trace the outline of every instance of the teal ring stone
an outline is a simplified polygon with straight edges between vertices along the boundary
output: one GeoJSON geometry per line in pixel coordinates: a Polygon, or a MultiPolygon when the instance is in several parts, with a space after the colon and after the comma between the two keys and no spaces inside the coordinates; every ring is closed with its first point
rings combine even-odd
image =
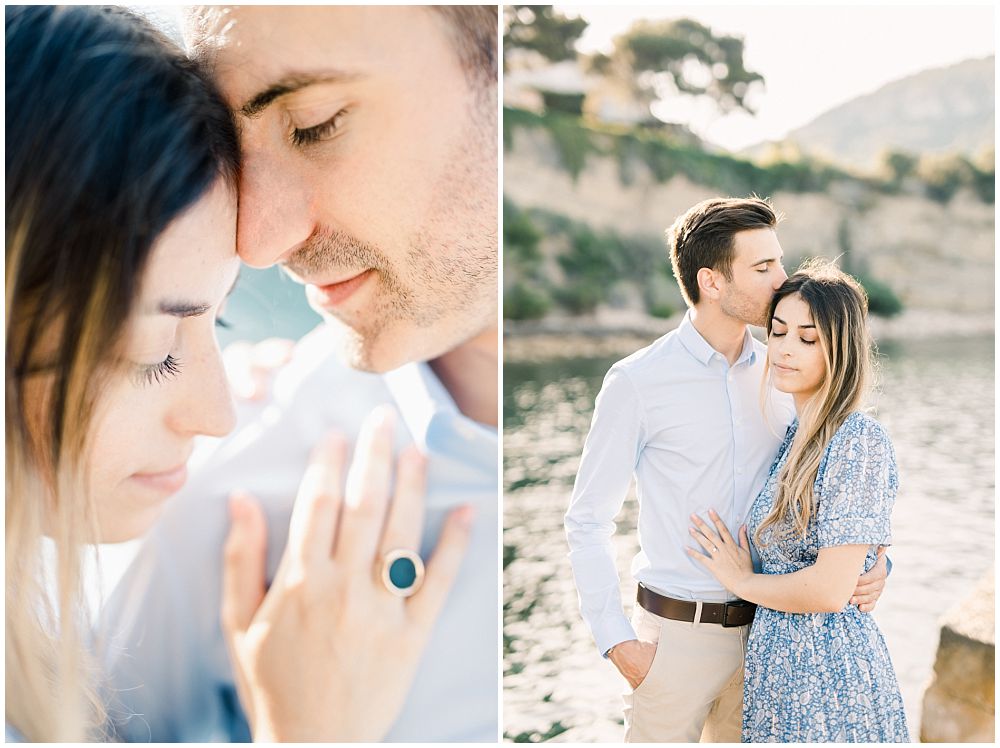
{"type": "Polygon", "coordinates": [[[382,583],[389,592],[401,597],[409,597],[416,593],[422,584],[425,571],[423,561],[417,553],[409,549],[397,548],[386,553],[382,558],[381,571],[380,575],[382,583]]]}
{"type": "Polygon", "coordinates": [[[397,589],[404,590],[408,589],[413,586],[417,579],[417,569],[415,564],[409,557],[402,557],[394,560],[391,564],[388,571],[389,580],[397,589]]]}

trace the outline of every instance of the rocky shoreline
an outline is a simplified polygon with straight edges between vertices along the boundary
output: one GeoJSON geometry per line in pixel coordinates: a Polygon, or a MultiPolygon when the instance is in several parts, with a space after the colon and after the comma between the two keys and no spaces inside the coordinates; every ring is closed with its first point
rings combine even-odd
{"type": "MultiPolygon", "coordinates": [[[[676,328],[684,316],[682,312],[664,320],[641,314],[607,311],[583,317],[552,316],[538,321],[504,321],[503,355],[505,361],[518,362],[564,358],[593,358],[623,356],[647,345],[657,338],[676,328]]],[[[988,336],[995,334],[995,318],[993,314],[963,314],[926,310],[909,310],[893,318],[873,317],[870,322],[872,334],[878,342],[958,337],[965,338],[988,336]]],[[[763,339],[763,329],[753,328],[756,337],[763,339]]]]}

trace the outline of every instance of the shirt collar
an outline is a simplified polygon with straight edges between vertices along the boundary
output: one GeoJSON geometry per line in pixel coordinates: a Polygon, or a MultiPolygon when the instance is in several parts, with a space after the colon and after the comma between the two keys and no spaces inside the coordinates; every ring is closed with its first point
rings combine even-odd
{"type": "Polygon", "coordinates": [[[450,394],[426,362],[408,364],[382,375],[405,424],[417,445],[427,452],[440,445],[436,443],[448,432],[456,430],[464,437],[473,439],[484,438],[496,441],[498,432],[474,421],[461,413],[450,394]]]}
{"type": "Polygon", "coordinates": [[[757,353],[753,337],[748,326],[745,330],[743,347],[735,365],[746,363],[753,366],[757,357],[757,353]]]}
{"type": "MultiPolygon", "coordinates": [[[[691,318],[692,310],[688,309],[678,328],[678,337],[686,349],[693,357],[704,365],[708,365],[714,355],[722,358],[722,354],[715,350],[702,336],[695,327],[691,318]]],[[[744,333],[744,340],[740,355],[733,366],[746,362],[752,365],[756,360],[756,352],[753,338],[748,327],[744,333]]]]}
{"type": "Polygon", "coordinates": [[[408,364],[384,374],[384,380],[410,433],[419,447],[426,448],[426,438],[432,421],[437,413],[453,414],[458,412],[457,405],[426,362],[408,364]]]}

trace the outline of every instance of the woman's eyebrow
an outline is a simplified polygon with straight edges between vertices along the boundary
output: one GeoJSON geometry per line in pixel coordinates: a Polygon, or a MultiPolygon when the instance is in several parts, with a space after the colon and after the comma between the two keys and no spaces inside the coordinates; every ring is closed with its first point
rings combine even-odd
{"type": "Polygon", "coordinates": [[[210,304],[162,300],[157,306],[157,313],[183,318],[197,316],[205,313],[211,308],[210,304]]]}
{"type": "MultiPolygon", "coordinates": [[[[212,304],[191,302],[174,300],[161,300],[156,307],[156,313],[168,315],[183,318],[198,316],[203,314],[212,308],[212,304]]],[[[240,275],[238,271],[236,276],[225,296],[226,299],[232,294],[239,280],[240,275]]]]}
{"type": "MultiPolygon", "coordinates": [[[[783,320],[775,315],[771,315],[773,320],[787,326],[789,324],[783,320]]],[[[815,324],[806,324],[796,326],[801,329],[811,328],[815,329],[815,324]]]]}

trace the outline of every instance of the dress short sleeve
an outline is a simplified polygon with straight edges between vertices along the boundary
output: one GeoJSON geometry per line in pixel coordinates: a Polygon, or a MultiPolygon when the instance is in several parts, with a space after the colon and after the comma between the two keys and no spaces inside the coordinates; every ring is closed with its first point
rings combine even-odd
{"type": "Polygon", "coordinates": [[[893,446],[883,427],[874,419],[862,413],[852,413],[832,438],[822,461],[815,488],[818,503],[816,518],[819,547],[860,544],[890,545],[891,541],[890,516],[898,489],[898,474],[893,446]]]}

